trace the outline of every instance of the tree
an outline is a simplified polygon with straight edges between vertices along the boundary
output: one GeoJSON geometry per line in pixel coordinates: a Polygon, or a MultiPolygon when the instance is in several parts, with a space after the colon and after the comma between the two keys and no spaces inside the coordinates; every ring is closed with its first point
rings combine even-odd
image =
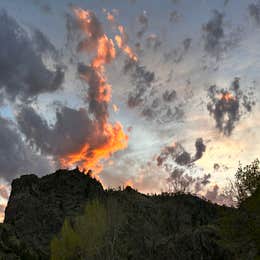
{"type": "Polygon", "coordinates": [[[95,201],[88,202],[83,215],[76,218],[72,221],[65,220],[60,234],[53,239],[51,243],[51,259],[54,260],[59,259],[63,260],[74,259],[103,259],[101,253],[104,246],[105,240],[105,235],[107,231],[107,212],[105,208],[101,202],[94,200],[95,201]]]}
{"type": "Polygon", "coordinates": [[[73,229],[69,221],[66,219],[63,225],[59,236],[53,238],[52,242],[51,243],[51,259],[54,260],[62,260],[73,259],[75,256],[80,243],[79,237],[73,229]]]}
{"type": "Polygon", "coordinates": [[[243,202],[244,200],[252,195],[260,185],[260,163],[258,159],[256,159],[250,164],[244,167],[240,164],[238,169],[235,175],[235,181],[234,185],[236,190],[237,195],[237,199],[239,203],[243,202]]]}
{"type": "Polygon", "coordinates": [[[203,187],[207,185],[210,181],[211,174],[205,174],[204,176],[200,177],[193,177],[189,174],[185,174],[185,170],[180,168],[175,167],[170,173],[170,175],[168,179],[167,177],[168,189],[169,193],[175,194],[178,193],[186,193],[195,192],[197,193],[203,189],[203,187]]]}

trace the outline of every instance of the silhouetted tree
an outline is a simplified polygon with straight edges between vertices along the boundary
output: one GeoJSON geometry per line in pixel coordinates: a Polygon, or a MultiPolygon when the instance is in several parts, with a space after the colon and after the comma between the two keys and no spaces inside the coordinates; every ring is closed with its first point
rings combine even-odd
{"type": "Polygon", "coordinates": [[[234,186],[237,192],[237,199],[239,203],[240,203],[253,194],[260,185],[260,163],[258,159],[256,159],[250,164],[244,167],[242,167],[241,163],[236,173],[235,178],[234,186]]]}

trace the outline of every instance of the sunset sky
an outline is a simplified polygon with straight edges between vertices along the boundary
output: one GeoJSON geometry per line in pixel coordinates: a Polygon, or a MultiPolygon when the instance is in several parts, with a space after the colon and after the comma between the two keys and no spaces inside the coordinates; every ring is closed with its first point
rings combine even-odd
{"type": "MultiPolygon", "coordinates": [[[[199,193],[211,195],[217,184],[217,193],[221,191],[233,176],[240,162],[244,165],[259,157],[260,147],[260,107],[259,103],[260,95],[260,0],[162,0],[84,0],[80,1],[22,0],[1,0],[0,5],[0,181],[1,210],[3,212],[12,179],[24,174],[34,173],[40,176],[53,172],[59,168],[90,167],[105,187],[116,187],[129,184],[143,193],[167,191],[170,172],[165,165],[171,165],[171,169],[181,169],[187,174],[195,178],[210,174],[209,182],[199,193]],[[108,93],[111,85],[111,97],[108,93]],[[163,156],[163,163],[158,162],[163,156]]],[[[212,199],[218,201],[215,194],[212,199]]]]}

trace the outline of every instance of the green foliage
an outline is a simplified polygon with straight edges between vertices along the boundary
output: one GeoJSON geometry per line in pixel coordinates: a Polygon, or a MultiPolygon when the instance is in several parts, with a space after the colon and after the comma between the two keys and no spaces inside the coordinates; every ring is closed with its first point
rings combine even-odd
{"type": "Polygon", "coordinates": [[[82,256],[94,257],[95,255],[99,253],[101,249],[104,245],[104,237],[107,230],[107,213],[105,208],[99,201],[95,200],[86,205],[84,215],[77,218],[75,222],[75,230],[78,235],[80,239],[80,251],[82,256]]]}
{"type": "Polygon", "coordinates": [[[236,173],[235,178],[236,176],[235,186],[237,190],[238,202],[240,203],[253,194],[256,190],[259,185],[260,187],[260,163],[258,159],[255,159],[251,164],[244,167],[240,165],[236,173]]]}
{"type": "Polygon", "coordinates": [[[77,250],[79,246],[80,242],[80,239],[78,235],[73,229],[69,221],[65,219],[61,232],[59,236],[54,238],[51,243],[51,259],[54,260],[64,260],[71,259],[77,255],[77,250]]]}
{"type": "Polygon", "coordinates": [[[60,234],[52,240],[51,245],[51,259],[56,260],[79,259],[91,259],[101,254],[101,250],[104,245],[104,237],[107,230],[107,214],[105,208],[99,201],[95,200],[88,203],[86,207],[83,215],[76,218],[72,221],[65,220],[60,234]]]}

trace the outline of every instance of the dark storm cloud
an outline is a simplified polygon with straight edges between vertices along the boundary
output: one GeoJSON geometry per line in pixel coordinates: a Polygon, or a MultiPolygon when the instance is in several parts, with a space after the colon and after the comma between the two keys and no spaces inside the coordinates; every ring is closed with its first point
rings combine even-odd
{"type": "Polygon", "coordinates": [[[194,156],[191,155],[191,153],[187,152],[184,148],[180,143],[175,143],[171,146],[167,146],[165,147],[157,158],[157,164],[158,166],[162,166],[168,159],[169,158],[179,165],[184,166],[189,166],[193,163],[201,158],[203,154],[206,150],[206,147],[204,143],[202,138],[198,138],[195,143],[195,146],[196,152],[194,156]]]}
{"type": "Polygon", "coordinates": [[[175,160],[176,163],[180,165],[187,165],[191,163],[191,157],[190,153],[189,153],[186,151],[182,151],[180,154],[176,155],[175,160]]]}
{"type": "Polygon", "coordinates": [[[0,50],[0,89],[4,90],[8,98],[13,100],[17,97],[25,99],[31,98],[46,92],[52,92],[60,88],[64,78],[64,74],[60,68],[58,68],[54,71],[47,69],[43,62],[40,54],[35,50],[33,41],[30,39],[25,30],[20,27],[15,20],[10,17],[4,10],[0,10],[0,43],[1,41],[0,50]]]}
{"type": "Polygon", "coordinates": [[[258,25],[260,25],[260,2],[256,3],[253,3],[248,6],[249,13],[251,17],[256,23],[258,25]]]}
{"type": "Polygon", "coordinates": [[[28,142],[33,145],[43,153],[55,156],[56,157],[61,157],[67,154],[79,151],[86,142],[94,143],[99,141],[92,137],[97,133],[93,123],[89,118],[87,111],[83,109],[76,110],[66,107],[62,107],[56,111],[56,124],[51,128],[46,121],[32,108],[28,107],[23,107],[17,117],[18,124],[21,131],[25,136],[28,142]]]}
{"type": "Polygon", "coordinates": [[[196,152],[192,160],[192,161],[196,161],[200,159],[203,155],[203,154],[206,150],[206,145],[204,143],[202,138],[198,138],[195,143],[196,152]]]}
{"type": "Polygon", "coordinates": [[[78,110],[63,106],[60,106],[56,112],[56,121],[53,126],[49,126],[46,120],[39,115],[33,108],[27,107],[22,108],[17,117],[17,121],[21,132],[25,135],[27,142],[39,149],[43,154],[53,156],[58,161],[68,155],[79,152],[87,143],[88,149],[86,156],[87,158],[91,158],[92,152],[107,143],[109,136],[104,135],[103,131],[102,123],[89,117],[89,114],[87,110],[82,108],[78,110]]]}
{"type": "Polygon", "coordinates": [[[36,50],[40,53],[47,53],[54,56],[54,57],[58,55],[58,53],[55,47],[44,34],[40,31],[36,29],[33,32],[33,42],[35,45],[36,50]]]}
{"type": "MultiPolygon", "coordinates": [[[[1,164],[0,172],[0,176],[6,180],[6,181],[10,181],[21,174],[27,174],[31,172],[38,174],[44,174],[48,173],[49,169],[49,165],[47,160],[39,156],[33,151],[28,147],[26,146],[17,130],[15,125],[10,121],[1,117],[0,118],[0,166],[1,164]]],[[[1,197],[5,196],[6,193],[1,189],[1,197]]]]}
{"type": "Polygon", "coordinates": [[[255,104],[253,97],[253,93],[244,94],[240,88],[239,78],[235,78],[229,89],[219,89],[216,85],[212,85],[208,90],[208,94],[210,101],[207,106],[207,108],[210,113],[214,118],[216,123],[216,127],[219,131],[228,136],[230,135],[235,127],[236,123],[240,120],[241,116],[246,113],[251,112],[252,108],[255,104]]]}

